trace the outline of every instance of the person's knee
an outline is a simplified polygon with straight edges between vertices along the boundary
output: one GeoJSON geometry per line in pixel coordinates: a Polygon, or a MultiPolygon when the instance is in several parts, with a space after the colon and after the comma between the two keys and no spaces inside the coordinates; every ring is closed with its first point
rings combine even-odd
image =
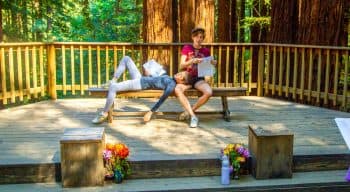
{"type": "Polygon", "coordinates": [[[128,56],[124,56],[122,59],[122,61],[128,61],[132,59],[128,56]]]}
{"type": "Polygon", "coordinates": [[[174,91],[176,96],[180,96],[184,94],[184,91],[182,87],[177,87],[179,86],[175,87],[174,91]]]}
{"type": "Polygon", "coordinates": [[[203,91],[203,96],[207,98],[210,98],[213,94],[212,90],[210,89],[206,89],[208,90],[203,91]]]}

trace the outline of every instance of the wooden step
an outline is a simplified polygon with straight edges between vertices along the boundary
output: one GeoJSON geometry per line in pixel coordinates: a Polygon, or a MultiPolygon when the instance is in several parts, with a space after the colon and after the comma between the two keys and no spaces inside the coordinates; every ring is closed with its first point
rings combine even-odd
{"type": "MultiPolygon", "coordinates": [[[[194,177],[168,178],[146,179],[132,179],[123,181],[121,184],[107,183],[107,181],[103,187],[90,187],[66,189],[70,191],[116,191],[120,192],[135,191],[195,191],[197,192],[204,191],[208,192],[213,191],[218,191],[222,192],[227,191],[239,191],[262,192],[269,192],[282,191],[289,192],[296,191],[301,192],[320,191],[324,192],[329,191],[336,192],[338,191],[350,191],[350,183],[345,181],[344,178],[347,170],[340,170],[336,171],[301,172],[294,174],[292,179],[279,179],[257,180],[250,175],[242,176],[240,180],[231,180],[231,185],[220,185],[220,176],[194,177]]],[[[18,184],[0,185],[0,191],[4,192],[17,191],[26,191],[30,192],[45,191],[60,191],[63,189],[61,183],[55,183],[18,184]]]]}
{"type": "MultiPolygon", "coordinates": [[[[131,179],[165,178],[176,177],[189,177],[212,176],[216,176],[220,175],[220,163],[219,159],[180,159],[176,160],[158,160],[136,161],[131,161],[132,172],[131,179]]],[[[60,163],[54,163],[50,164],[28,164],[6,165],[0,165],[0,184],[23,183],[57,182],[61,181],[61,172],[60,163]]],[[[334,170],[344,170],[348,168],[350,160],[350,154],[330,154],[326,155],[297,155],[293,157],[293,172],[319,171],[334,170]]],[[[245,172],[249,175],[249,162],[245,172]]]]}

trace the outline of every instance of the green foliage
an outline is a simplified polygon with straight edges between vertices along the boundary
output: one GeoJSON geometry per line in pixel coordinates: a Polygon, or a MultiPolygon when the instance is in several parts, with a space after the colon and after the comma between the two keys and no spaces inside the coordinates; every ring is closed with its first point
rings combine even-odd
{"type": "Polygon", "coordinates": [[[245,17],[245,19],[243,19],[244,23],[243,27],[246,28],[247,28],[254,26],[258,26],[262,28],[266,27],[270,27],[269,26],[271,22],[271,17],[245,17]]]}
{"type": "Polygon", "coordinates": [[[4,41],[9,42],[34,41],[86,41],[90,42],[95,41],[105,42],[109,41],[128,42],[136,42],[140,40],[140,31],[142,19],[142,1],[128,0],[71,0],[48,0],[44,1],[28,0],[17,0],[15,1],[7,1],[3,2],[2,10],[3,18],[3,27],[4,41]]]}

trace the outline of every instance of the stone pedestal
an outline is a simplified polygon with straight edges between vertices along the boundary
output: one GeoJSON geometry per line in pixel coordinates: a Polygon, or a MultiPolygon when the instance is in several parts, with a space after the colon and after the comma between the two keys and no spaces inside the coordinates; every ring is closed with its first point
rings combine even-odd
{"type": "Polygon", "coordinates": [[[64,130],[64,133],[60,141],[61,159],[61,171],[63,187],[100,186],[104,185],[104,174],[103,153],[105,138],[104,132],[104,128],[68,128],[64,130]]]}
{"type": "Polygon", "coordinates": [[[252,158],[252,175],[257,179],[280,178],[291,178],[292,176],[293,148],[293,134],[287,129],[284,126],[280,125],[265,126],[249,125],[249,148],[252,158]]]}

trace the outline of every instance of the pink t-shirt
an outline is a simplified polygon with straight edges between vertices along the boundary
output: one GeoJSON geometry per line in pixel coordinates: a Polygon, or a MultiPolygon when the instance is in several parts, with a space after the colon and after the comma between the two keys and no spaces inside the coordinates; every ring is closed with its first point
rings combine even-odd
{"type": "MultiPolygon", "coordinates": [[[[201,58],[210,56],[210,51],[208,48],[204,48],[196,49],[192,46],[194,45],[185,45],[182,49],[181,54],[186,56],[186,61],[187,61],[193,58],[201,58]]],[[[193,77],[198,77],[198,64],[192,64],[186,68],[186,71],[193,77]]]]}

